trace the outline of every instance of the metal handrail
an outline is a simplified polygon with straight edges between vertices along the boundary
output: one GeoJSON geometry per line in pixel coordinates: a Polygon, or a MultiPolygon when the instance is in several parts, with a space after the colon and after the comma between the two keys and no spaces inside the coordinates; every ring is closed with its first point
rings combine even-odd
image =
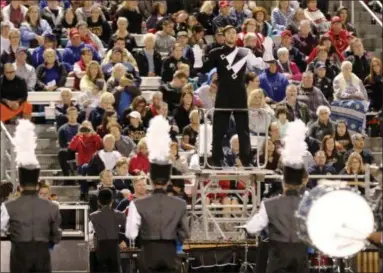
{"type": "Polygon", "coordinates": [[[16,156],[15,154],[14,147],[15,146],[13,138],[7,129],[3,122],[0,122],[1,136],[0,143],[1,141],[1,179],[5,179],[8,178],[14,185],[14,191],[16,191],[16,164],[15,160],[16,156]],[[7,158],[9,158],[11,173],[9,178],[8,176],[5,167],[6,167],[7,158]],[[7,147],[8,147],[12,148],[10,150],[10,154],[7,153],[7,147]],[[6,142],[8,140],[10,144],[9,146],[8,146],[6,142]]]}
{"type": "MultiPolygon", "coordinates": [[[[375,20],[381,27],[383,27],[383,23],[382,22],[379,18],[375,13],[375,12],[372,11],[364,1],[360,0],[359,1],[359,2],[362,6],[375,20]]],[[[352,3],[355,1],[351,1],[352,3]]]]}

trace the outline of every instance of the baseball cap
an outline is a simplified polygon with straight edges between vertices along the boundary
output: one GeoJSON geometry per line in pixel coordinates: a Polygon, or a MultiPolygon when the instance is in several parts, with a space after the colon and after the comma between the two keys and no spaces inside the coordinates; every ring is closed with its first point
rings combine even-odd
{"type": "Polygon", "coordinates": [[[230,2],[228,1],[220,1],[219,4],[220,8],[225,7],[230,7],[230,2]]]}
{"type": "Polygon", "coordinates": [[[333,18],[332,16],[331,23],[332,24],[337,23],[341,23],[342,21],[340,17],[338,16],[334,16],[333,18]]]}
{"type": "Polygon", "coordinates": [[[222,30],[222,33],[225,34],[225,32],[226,32],[231,29],[235,29],[235,27],[231,25],[229,25],[225,26],[222,30]]]}
{"type": "Polygon", "coordinates": [[[177,33],[177,37],[186,36],[188,36],[188,33],[185,31],[180,31],[177,33]]]}
{"type": "Polygon", "coordinates": [[[76,36],[80,36],[79,31],[76,29],[74,28],[70,30],[69,37],[72,38],[76,36]]]}
{"type": "Polygon", "coordinates": [[[292,34],[290,30],[285,30],[281,33],[281,37],[290,36],[291,38],[292,34]]]}
{"type": "Polygon", "coordinates": [[[138,118],[136,119],[141,119],[141,114],[137,111],[133,111],[129,113],[129,117],[138,118]]]}
{"type": "Polygon", "coordinates": [[[315,66],[315,69],[326,68],[326,66],[324,62],[317,62],[315,66]]]}

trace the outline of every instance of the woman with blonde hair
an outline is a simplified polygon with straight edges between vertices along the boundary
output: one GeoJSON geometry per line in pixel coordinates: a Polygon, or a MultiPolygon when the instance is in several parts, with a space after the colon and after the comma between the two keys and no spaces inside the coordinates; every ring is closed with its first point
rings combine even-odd
{"type": "Polygon", "coordinates": [[[112,50],[114,43],[117,38],[121,38],[125,40],[125,47],[129,52],[133,52],[133,49],[138,47],[135,38],[129,33],[128,29],[129,23],[126,17],[119,17],[117,20],[116,24],[117,28],[116,30],[110,39],[108,48],[112,50]]]}
{"type": "Polygon", "coordinates": [[[138,143],[136,148],[137,154],[132,157],[131,156],[129,167],[129,173],[133,175],[141,175],[142,172],[146,174],[149,172],[150,164],[148,156],[149,156],[149,152],[147,148],[146,138],[142,138],[138,143]]]}
{"type": "MultiPolygon", "coordinates": [[[[129,0],[125,0],[119,7],[116,13],[115,19],[116,18],[122,17],[126,18],[129,23],[128,27],[128,31],[133,34],[141,34],[142,30],[143,15],[139,13],[138,5],[138,1],[129,0]]],[[[116,21],[113,25],[113,29],[116,29],[116,21]]]]}
{"type": "Polygon", "coordinates": [[[265,135],[271,122],[275,120],[274,112],[268,104],[266,104],[265,95],[263,89],[258,89],[251,91],[248,97],[249,119],[249,129],[251,137],[251,147],[261,147],[264,141],[265,135]]]}
{"type": "Polygon", "coordinates": [[[104,92],[106,91],[106,82],[105,82],[103,73],[101,67],[97,61],[91,61],[86,68],[86,75],[81,79],[80,84],[80,90],[84,92],[96,90],[104,92]]]}
{"type": "Polygon", "coordinates": [[[196,18],[199,23],[203,26],[205,30],[207,35],[211,35],[215,34],[213,32],[212,21],[214,17],[213,14],[214,7],[212,6],[211,1],[204,1],[199,11],[196,15],[196,18]]]}
{"type": "Polygon", "coordinates": [[[36,6],[31,6],[28,10],[25,16],[25,21],[21,24],[20,28],[21,38],[21,45],[25,47],[31,48],[35,48],[44,44],[44,34],[52,33],[52,30],[49,24],[46,20],[42,19],[40,13],[40,9],[36,6]]]}

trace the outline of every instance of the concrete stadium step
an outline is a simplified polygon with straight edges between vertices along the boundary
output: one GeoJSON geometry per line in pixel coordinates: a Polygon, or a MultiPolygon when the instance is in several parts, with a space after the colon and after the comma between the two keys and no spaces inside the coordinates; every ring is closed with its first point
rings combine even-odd
{"type": "Polygon", "coordinates": [[[57,139],[43,138],[38,138],[37,141],[36,153],[43,154],[57,154],[59,150],[57,139]]]}
{"type": "Polygon", "coordinates": [[[60,166],[58,160],[57,153],[49,154],[46,153],[42,154],[36,154],[39,161],[40,165],[42,169],[60,169],[60,166]]]}
{"type": "Polygon", "coordinates": [[[80,192],[80,187],[78,186],[51,186],[51,191],[52,193],[57,195],[59,200],[59,202],[64,202],[77,201],[79,200],[80,192]]]}

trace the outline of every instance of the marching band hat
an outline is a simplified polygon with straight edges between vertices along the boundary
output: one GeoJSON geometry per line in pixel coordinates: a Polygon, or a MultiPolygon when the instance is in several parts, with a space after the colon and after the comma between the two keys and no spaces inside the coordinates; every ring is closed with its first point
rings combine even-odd
{"type": "Polygon", "coordinates": [[[169,181],[171,177],[172,165],[170,164],[160,164],[162,163],[151,162],[150,165],[150,177],[153,183],[156,184],[160,185],[164,185],[169,181]]]}
{"type": "Polygon", "coordinates": [[[222,33],[225,34],[228,30],[233,29],[235,29],[235,27],[231,25],[229,25],[225,26],[222,30],[222,33]]]}

